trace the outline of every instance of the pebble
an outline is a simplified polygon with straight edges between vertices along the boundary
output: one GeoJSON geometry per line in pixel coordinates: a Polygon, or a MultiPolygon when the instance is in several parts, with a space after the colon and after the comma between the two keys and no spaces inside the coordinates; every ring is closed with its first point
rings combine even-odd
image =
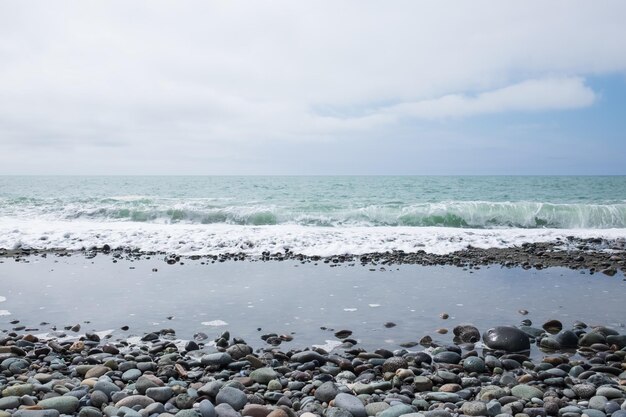
{"type": "Polygon", "coordinates": [[[278,376],[277,372],[274,369],[267,367],[256,369],[250,373],[250,377],[252,380],[261,384],[266,384],[273,380],[277,378],[278,376]]]}
{"type": "Polygon", "coordinates": [[[511,394],[515,396],[526,400],[530,400],[533,398],[543,398],[543,391],[533,386],[528,385],[524,384],[514,386],[511,390],[511,394]]]}
{"type": "Polygon", "coordinates": [[[38,402],[38,406],[44,409],[53,409],[57,411],[62,414],[71,414],[75,412],[78,408],[79,404],[79,400],[75,397],[70,395],[65,395],[63,396],[55,397],[42,400],[38,402]]]}
{"type": "Polygon", "coordinates": [[[244,407],[247,402],[247,398],[244,392],[237,389],[229,386],[224,386],[218,393],[216,397],[216,402],[219,406],[219,404],[225,403],[232,407],[235,411],[239,411],[244,407]]]}
{"type": "Polygon", "coordinates": [[[364,405],[360,399],[352,395],[345,393],[338,393],[334,399],[334,406],[347,411],[354,417],[366,417],[367,413],[364,405]]]}
{"type": "Polygon", "coordinates": [[[487,408],[485,403],[480,401],[467,401],[461,406],[460,411],[464,414],[470,416],[482,416],[487,415],[487,408]]]}

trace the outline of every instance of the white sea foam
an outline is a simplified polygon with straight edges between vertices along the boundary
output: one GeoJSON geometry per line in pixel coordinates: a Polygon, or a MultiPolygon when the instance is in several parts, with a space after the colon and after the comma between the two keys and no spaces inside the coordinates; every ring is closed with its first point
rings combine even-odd
{"type": "Polygon", "coordinates": [[[306,255],[327,256],[341,254],[358,254],[399,250],[410,252],[421,250],[436,254],[444,254],[464,249],[470,246],[481,248],[499,248],[517,246],[527,242],[551,242],[571,236],[582,238],[596,237],[610,239],[626,238],[626,229],[521,229],[517,228],[495,229],[467,229],[463,228],[382,226],[378,227],[323,227],[292,225],[248,226],[221,224],[166,224],[123,222],[110,222],[26,220],[11,218],[0,218],[0,248],[13,249],[25,246],[38,249],[59,249],[78,250],[95,246],[128,247],[148,251],[157,251],[187,255],[201,255],[239,252],[259,256],[264,250],[271,253],[289,251],[306,255]]]}
{"type": "Polygon", "coordinates": [[[213,327],[217,327],[224,326],[228,325],[228,323],[222,320],[215,320],[211,321],[207,321],[200,323],[203,325],[213,327]]]}
{"type": "Polygon", "coordinates": [[[330,352],[339,346],[341,346],[343,342],[334,340],[325,340],[325,344],[311,345],[315,348],[319,348],[325,350],[326,352],[330,352]]]}
{"type": "Polygon", "coordinates": [[[0,296],[0,302],[2,302],[6,301],[6,297],[2,296],[0,296]]]}
{"type": "Polygon", "coordinates": [[[7,310],[0,310],[0,316],[5,316],[12,315],[10,314],[12,313],[7,310]]]}

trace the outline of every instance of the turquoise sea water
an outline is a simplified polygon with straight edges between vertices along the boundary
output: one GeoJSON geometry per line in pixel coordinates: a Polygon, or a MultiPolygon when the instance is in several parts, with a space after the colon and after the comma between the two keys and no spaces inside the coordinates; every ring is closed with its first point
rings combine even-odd
{"type": "Polygon", "coordinates": [[[333,227],[350,226],[433,226],[475,228],[519,227],[524,228],[626,228],[626,177],[512,177],[488,176],[484,177],[0,177],[0,217],[33,218],[62,220],[117,221],[137,222],[260,225],[292,224],[333,227]]]}
{"type": "Polygon", "coordinates": [[[49,248],[77,248],[106,244],[154,250],[174,250],[187,253],[203,253],[289,249],[322,254],[388,250],[414,250],[421,248],[438,252],[457,250],[469,245],[488,247],[513,245],[525,241],[544,241],[572,235],[626,238],[626,177],[559,177],[539,176],[517,177],[496,176],[338,177],[155,177],[6,177],[0,177],[0,248],[32,247],[49,248]]]}

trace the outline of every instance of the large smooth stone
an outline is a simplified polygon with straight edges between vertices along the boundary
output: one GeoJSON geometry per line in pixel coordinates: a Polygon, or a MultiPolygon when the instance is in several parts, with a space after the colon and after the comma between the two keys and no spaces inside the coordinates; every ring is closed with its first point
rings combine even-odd
{"type": "Polygon", "coordinates": [[[39,401],[38,405],[44,409],[54,409],[58,411],[62,414],[73,414],[77,409],[79,405],[79,401],[75,396],[65,395],[67,396],[54,397],[39,401]]]}
{"type": "Polygon", "coordinates": [[[365,407],[361,400],[355,396],[345,393],[340,393],[335,396],[334,403],[335,407],[343,409],[351,413],[355,417],[367,417],[365,407]]]}
{"type": "Polygon", "coordinates": [[[410,406],[406,404],[397,404],[381,412],[377,417],[399,417],[403,415],[408,414],[414,413],[415,410],[410,406]]]}
{"type": "Polygon", "coordinates": [[[615,344],[619,349],[623,349],[626,345],[626,335],[611,335],[607,336],[606,340],[609,345],[611,345],[615,344]]]}
{"type": "Polygon", "coordinates": [[[273,369],[269,367],[264,367],[255,370],[250,373],[250,378],[256,382],[267,385],[271,380],[278,378],[277,372],[273,369]]]}
{"type": "Polygon", "coordinates": [[[499,350],[504,350],[508,352],[516,352],[525,351],[530,349],[530,340],[527,334],[520,330],[514,327],[503,326],[499,326],[487,330],[483,335],[483,339],[485,343],[490,349],[499,350]]]}
{"type": "Polygon", "coordinates": [[[149,397],[142,395],[132,395],[119,400],[115,405],[115,407],[120,408],[125,406],[126,407],[132,408],[138,405],[142,408],[144,408],[153,403],[155,401],[149,397]]]}
{"type": "Polygon", "coordinates": [[[460,409],[462,413],[468,416],[483,416],[487,415],[487,408],[485,403],[480,401],[469,401],[462,404],[461,409],[460,409]]]}
{"type": "Polygon", "coordinates": [[[321,364],[325,364],[326,360],[322,355],[314,351],[303,351],[293,354],[290,358],[292,362],[304,363],[307,362],[316,361],[321,364]]]}
{"type": "Polygon", "coordinates": [[[16,417],[59,417],[59,412],[54,409],[48,409],[44,410],[18,410],[11,416],[16,417]]]}
{"type": "Polygon", "coordinates": [[[218,405],[224,403],[230,405],[235,411],[239,411],[246,405],[247,401],[247,397],[245,393],[233,387],[225,386],[218,393],[216,397],[216,401],[218,405]]]}
{"type": "Polygon", "coordinates": [[[314,395],[316,399],[323,403],[325,402],[327,403],[334,399],[339,392],[337,387],[335,383],[331,381],[325,382],[316,389],[314,395]]]}
{"type": "Polygon", "coordinates": [[[526,400],[530,400],[533,398],[543,398],[543,391],[533,386],[528,385],[524,384],[520,384],[515,386],[511,389],[511,394],[515,396],[526,400]]]}
{"type": "Polygon", "coordinates": [[[554,339],[560,344],[562,348],[577,348],[579,340],[575,333],[570,330],[563,330],[554,336],[554,339]]]}

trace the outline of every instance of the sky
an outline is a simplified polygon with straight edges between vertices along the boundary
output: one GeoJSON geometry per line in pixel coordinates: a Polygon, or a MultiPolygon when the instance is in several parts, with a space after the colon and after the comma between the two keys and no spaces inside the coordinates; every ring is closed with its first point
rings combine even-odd
{"type": "Polygon", "coordinates": [[[537,174],[626,174],[626,1],[613,1],[389,1],[351,0],[339,1],[94,1],[0,0],[0,175],[49,174],[127,175],[132,174],[228,175],[283,174],[289,175],[362,174],[376,175],[537,174]]]}

